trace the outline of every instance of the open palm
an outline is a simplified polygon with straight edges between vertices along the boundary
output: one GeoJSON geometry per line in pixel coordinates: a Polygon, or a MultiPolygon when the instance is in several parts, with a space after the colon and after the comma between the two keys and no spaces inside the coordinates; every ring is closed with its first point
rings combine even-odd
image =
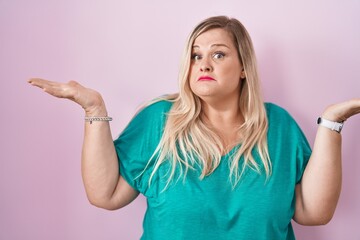
{"type": "Polygon", "coordinates": [[[31,78],[28,82],[32,85],[38,87],[42,89],[49,94],[56,97],[61,98],[65,98],[73,101],[80,105],[84,109],[86,113],[99,115],[101,111],[98,110],[104,108],[104,104],[101,95],[96,91],[92,89],[83,86],[75,81],[70,81],[67,83],[61,83],[47,80],[39,78],[31,78]]]}

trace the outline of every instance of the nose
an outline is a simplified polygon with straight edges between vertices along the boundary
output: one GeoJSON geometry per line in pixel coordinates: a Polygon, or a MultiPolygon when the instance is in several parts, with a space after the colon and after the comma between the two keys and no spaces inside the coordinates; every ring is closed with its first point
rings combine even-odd
{"type": "Polygon", "coordinates": [[[200,67],[200,71],[203,72],[208,72],[213,70],[213,67],[212,66],[207,59],[204,58],[201,63],[200,67]]]}

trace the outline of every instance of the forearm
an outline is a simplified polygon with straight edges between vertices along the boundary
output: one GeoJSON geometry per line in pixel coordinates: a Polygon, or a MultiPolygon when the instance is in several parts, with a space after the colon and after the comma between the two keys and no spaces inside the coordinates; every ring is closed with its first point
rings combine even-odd
{"type": "MultiPolygon", "coordinates": [[[[139,193],[130,186],[119,174],[119,169],[117,157],[111,134],[109,123],[102,121],[93,121],[91,125],[88,121],[85,124],[85,130],[82,155],[82,174],[86,192],[90,202],[96,206],[108,209],[116,209],[125,206],[137,197],[139,193]]],[[[28,81],[32,85],[40,88],[49,94],[55,97],[68,99],[80,105],[85,111],[87,117],[103,117],[107,116],[106,108],[103,100],[100,94],[96,91],[85,87],[74,81],[70,81],[67,83],[60,83],[38,78],[33,78],[28,81]]]]}
{"type": "Polygon", "coordinates": [[[311,225],[316,224],[324,224],[331,220],[337,204],[341,189],[342,170],[341,163],[341,134],[323,127],[319,126],[314,145],[312,154],[303,176],[300,187],[301,195],[301,203],[302,213],[294,217],[300,219],[307,219],[301,223],[304,224],[311,225]],[[306,217],[300,217],[299,215],[302,215],[306,217]]]}
{"type": "MultiPolygon", "coordinates": [[[[95,205],[101,205],[105,202],[110,201],[119,180],[119,170],[116,152],[114,146],[110,129],[109,122],[105,121],[93,121],[91,125],[90,122],[85,122],[85,129],[82,156],[82,175],[85,188],[89,201],[95,205]]],[[[107,116],[107,112],[104,106],[85,115],[89,116],[107,116]]]]}

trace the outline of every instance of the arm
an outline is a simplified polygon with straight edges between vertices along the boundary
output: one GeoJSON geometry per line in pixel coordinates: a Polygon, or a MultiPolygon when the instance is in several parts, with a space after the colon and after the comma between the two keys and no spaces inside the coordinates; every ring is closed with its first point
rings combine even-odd
{"type": "MultiPolygon", "coordinates": [[[[132,188],[119,174],[119,168],[117,156],[113,142],[109,124],[109,122],[99,121],[95,121],[90,124],[89,122],[85,123],[85,129],[82,156],[82,175],[85,188],[89,201],[94,205],[103,208],[111,210],[117,209],[127,205],[137,197],[139,193],[132,188]]],[[[108,116],[104,105],[91,112],[86,112],[86,116],[108,116]]]]}
{"type": "MultiPolygon", "coordinates": [[[[91,125],[89,122],[85,123],[85,129],[82,156],[82,175],[85,188],[90,203],[98,207],[112,210],[120,208],[127,205],[137,197],[139,193],[130,186],[119,174],[119,169],[117,156],[113,142],[110,127],[108,122],[101,121],[101,122],[94,121],[91,125]]],[[[107,116],[107,111],[103,100],[100,94],[93,90],[84,87],[73,81],[64,84],[48,81],[41,79],[30,79],[29,83],[42,89],[46,92],[56,97],[69,99],[81,105],[85,111],[86,116],[107,116]]]]}
{"type": "MultiPolygon", "coordinates": [[[[308,164],[305,170],[301,183],[297,184],[296,189],[296,203],[295,214],[293,218],[297,223],[304,225],[319,225],[328,223],[331,219],[335,211],[341,189],[342,172],[341,167],[341,135],[335,131],[319,126],[315,140],[313,151],[308,164]]],[[[360,112],[360,99],[353,99],[353,100],[330,106],[324,111],[323,116],[326,119],[339,122],[347,120],[350,117],[360,112]]]]}

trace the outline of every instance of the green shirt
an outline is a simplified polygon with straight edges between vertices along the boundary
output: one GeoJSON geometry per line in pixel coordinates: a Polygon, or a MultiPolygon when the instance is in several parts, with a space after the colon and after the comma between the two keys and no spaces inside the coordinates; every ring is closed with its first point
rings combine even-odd
{"type": "MultiPolygon", "coordinates": [[[[131,186],[146,197],[148,205],[143,224],[143,234],[141,239],[162,240],[190,239],[203,240],[235,239],[244,240],[286,240],[295,239],[291,223],[295,205],[295,185],[300,181],[311,152],[308,142],[299,127],[290,115],[283,109],[271,103],[265,103],[269,123],[268,138],[268,145],[272,166],[272,175],[267,182],[264,170],[261,175],[250,169],[247,170],[233,191],[229,179],[228,161],[239,146],[233,149],[221,159],[221,163],[213,173],[202,180],[199,179],[200,169],[189,170],[185,180],[174,181],[165,191],[161,192],[166,184],[169,165],[167,161],[158,169],[149,188],[148,181],[155,161],[151,161],[145,172],[141,174],[158,144],[161,137],[166,120],[167,113],[173,104],[166,101],[160,101],[145,108],[136,115],[114,143],[119,159],[120,173],[131,186]]],[[[254,149],[254,156],[259,163],[260,158],[254,149]]]]}

